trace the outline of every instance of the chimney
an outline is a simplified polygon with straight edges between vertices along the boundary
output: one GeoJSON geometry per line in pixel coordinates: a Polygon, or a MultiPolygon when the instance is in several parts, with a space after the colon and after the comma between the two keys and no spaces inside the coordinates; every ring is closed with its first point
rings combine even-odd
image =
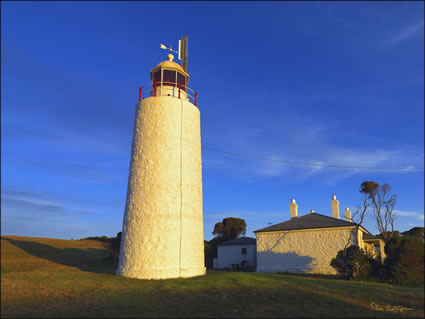
{"type": "Polygon", "coordinates": [[[291,202],[289,206],[290,210],[290,217],[292,218],[297,217],[298,211],[298,205],[296,203],[294,197],[293,199],[292,197],[291,202]]]}
{"type": "Polygon", "coordinates": [[[332,217],[335,218],[339,219],[340,218],[339,211],[339,202],[336,198],[336,195],[332,195],[331,205],[332,209],[332,217]]]}
{"type": "Polygon", "coordinates": [[[350,208],[346,208],[344,215],[346,220],[347,221],[351,222],[351,213],[349,209],[350,208]]]}

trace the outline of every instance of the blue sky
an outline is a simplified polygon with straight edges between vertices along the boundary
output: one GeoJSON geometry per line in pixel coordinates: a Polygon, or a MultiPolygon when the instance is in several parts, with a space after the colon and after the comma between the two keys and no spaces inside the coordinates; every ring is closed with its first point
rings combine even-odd
{"type": "MultiPolygon", "coordinates": [[[[181,36],[189,35],[189,86],[199,93],[203,147],[278,160],[360,167],[415,168],[424,167],[424,3],[420,2],[96,2],[1,2],[1,230],[3,235],[15,235],[74,239],[89,236],[112,236],[121,231],[127,184],[134,116],[139,86],[150,81],[149,70],[166,58],[167,52],[159,48],[160,43],[176,46],[181,36]]],[[[254,230],[289,219],[289,200],[296,197],[300,216],[315,208],[315,212],[331,216],[330,200],[333,193],[339,199],[341,212],[348,206],[353,211],[360,199],[359,186],[365,180],[391,184],[393,193],[398,194],[396,228],[401,231],[424,224],[424,170],[343,169],[287,164],[239,157],[203,150],[204,235],[210,240],[214,224],[226,217],[245,218],[248,237],[254,230]]],[[[365,227],[373,233],[378,233],[371,218],[367,218],[365,227]]]]}

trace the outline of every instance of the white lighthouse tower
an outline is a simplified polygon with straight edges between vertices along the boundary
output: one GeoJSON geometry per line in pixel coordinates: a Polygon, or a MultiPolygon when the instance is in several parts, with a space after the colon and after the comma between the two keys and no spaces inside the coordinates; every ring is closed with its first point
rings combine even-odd
{"type": "Polygon", "coordinates": [[[185,69],[173,60],[173,55],[169,53],[167,61],[163,61],[150,71],[152,82],[147,90],[148,97],[142,98],[142,88],[139,92],[139,101],[136,105],[136,113],[126,203],[123,222],[121,249],[117,274],[128,277],[143,279],[162,279],[205,275],[204,257],[202,198],[202,170],[201,153],[200,114],[197,104],[197,94],[187,87],[188,79],[186,54],[184,63],[185,69]]]}

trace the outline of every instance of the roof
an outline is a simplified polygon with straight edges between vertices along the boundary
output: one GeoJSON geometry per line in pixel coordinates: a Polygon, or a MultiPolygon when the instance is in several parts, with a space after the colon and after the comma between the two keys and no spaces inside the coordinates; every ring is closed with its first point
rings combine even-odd
{"type": "Polygon", "coordinates": [[[188,77],[189,76],[187,72],[186,73],[181,65],[177,63],[172,61],[172,59],[171,59],[164,61],[160,62],[157,66],[150,71],[151,73],[157,70],[162,68],[169,69],[174,69],[178,71],[188,77]]]}
{"type": "Polygon", "coordinates": [[[364,233],[363,236],[363,240],[375,240],[382,239],[382,237],[380,236],[375,236],[371,234],[364,233]]]}
{"type": "Polygon", "coordinates": [[[251,244],[256,244],[256,240],[255,238],[247,237],[241,237],[239,238],[238,238],[230,240],[217,244],[218,245],[234,245],[251,244]]]}
{"type": "Polygon", "coordinates": [[[310,229],[321,228],[338,227],[357,226],[358,224],[344,220],[331,217],[315,213],[311,213],[302,216],[291,218],[290,220],[274,225],[254,231],[254,233],[261,232],[283,231],[290,230],[310,229]]]}

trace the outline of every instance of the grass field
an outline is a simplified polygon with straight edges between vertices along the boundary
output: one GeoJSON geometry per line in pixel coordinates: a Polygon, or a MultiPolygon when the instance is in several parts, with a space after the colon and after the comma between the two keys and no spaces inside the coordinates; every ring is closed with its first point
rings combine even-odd
{"type": "Polygon", "coordinates": [[[116,267],[111,261],[105,260],[106,254],[99,242],[86,240],[64,240],[8,236],[1,238],[1,317],[184,317],[328,317],[424,317],[424,287],[401,287],[384,284],[369,283],[291,275],[211,271],[205,276],[187,279],[179,279],[156,281],[129,279],[114,275],[116,267]]]}

